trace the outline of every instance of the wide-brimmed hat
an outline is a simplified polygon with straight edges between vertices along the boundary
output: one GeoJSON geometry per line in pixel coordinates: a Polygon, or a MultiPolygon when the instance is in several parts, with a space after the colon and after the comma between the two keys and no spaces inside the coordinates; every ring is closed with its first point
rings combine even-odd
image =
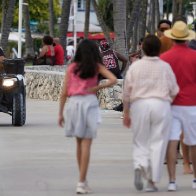
{"type": "Polygon", "coordinates": [[[194,31],[188,29],[188,28],[187,24],[181,21],[176,21],[171,29],[164,31],[164,34],[165,36],[175,40],[188,40],[195,39],[196,37],[196,35],[194,31]]]}

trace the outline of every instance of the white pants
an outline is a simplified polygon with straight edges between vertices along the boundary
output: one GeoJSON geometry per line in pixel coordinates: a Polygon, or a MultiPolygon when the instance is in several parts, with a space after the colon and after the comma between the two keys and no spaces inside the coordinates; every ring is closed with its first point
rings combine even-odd
{"type": "Polygon", "coordinates": [[[169,137],[171,126],[172,117],[171,112],[171,107],[169,102],[154,98],[149,99],[144,99],[138,100],[132,103],[131,108],[131,120],[132,124],[131,126],[133,133],[133,159],[134,169],[138,168],[142,168],[145,172],[147,178],[152,180],[154,182],[159,182],[161,177],[161,173],[162,169],[169,137]]]}

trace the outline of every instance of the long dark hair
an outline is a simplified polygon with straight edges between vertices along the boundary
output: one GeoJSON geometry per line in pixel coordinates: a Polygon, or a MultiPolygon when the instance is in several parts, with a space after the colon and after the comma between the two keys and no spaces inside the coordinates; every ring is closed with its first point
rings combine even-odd
{"type": "Polygon", "coordinates": [[[84,39],[78,46],[74,59],[74,62],[76,62],[76,67],[74,71],[74,73],[79,75],[79,77],[84,79],[93,77],[96,75],[98,67],[98,63],[102,63],[102,60],[98,47],[95,42],[87,39],[84,39]]]}

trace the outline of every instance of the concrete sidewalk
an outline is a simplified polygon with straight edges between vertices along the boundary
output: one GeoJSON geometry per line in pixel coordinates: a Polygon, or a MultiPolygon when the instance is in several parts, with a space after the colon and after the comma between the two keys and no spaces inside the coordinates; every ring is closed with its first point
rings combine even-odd
{"type": "MultiPolygon", "coordinates": [[[[63,129],[57,127],[58,102],[27,100],[27,124],[23,127],[11,127],[11,117],[0,112],[0,196],[70,196],[75,195],[75,188],[78,177],[78,173],[75,155],[75,142],[73,138],[65,138],[63,129]]],[[[148,193],[136,191],[133,185],[133,172],[131,156],[131,152],[132,148],[131,144],[132,136],[131,130],[126,129],[122,125],[121,113],[113,111],[106,111],[102,111],[103,122],[99,129],[97,139],[93,142],[90,168],[88,178],[89,184],[94,191],[93,196],[118,196],[139,195],[141,194],[154,195],[158,193],[148,193]]],[[[161,196],[168,195],[177,196],[196,196],[196,191],[191,189],[192,175],[183,175],[182,160],[179,160],[177,166],[177,181],[179,189],[176,193],[167,192],[167,174],[165,164],[163,167],[163,177],[160,183],[158,184],[159,190],[158,194],[161,196]]]]}

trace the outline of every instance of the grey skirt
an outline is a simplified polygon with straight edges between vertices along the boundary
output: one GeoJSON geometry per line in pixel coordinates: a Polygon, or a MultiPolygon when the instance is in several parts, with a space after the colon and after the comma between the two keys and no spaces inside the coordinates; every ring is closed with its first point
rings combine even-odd
{"type": "Polygon", "coordinates": [[[100,123],[101,119],[99,105],[96,95],[83,95],[79,96],[74,96],[70,97],[66,103],[65,110],[65,135],[68,137],[89,138],[96,138],[98,125],[100,123]]]}

